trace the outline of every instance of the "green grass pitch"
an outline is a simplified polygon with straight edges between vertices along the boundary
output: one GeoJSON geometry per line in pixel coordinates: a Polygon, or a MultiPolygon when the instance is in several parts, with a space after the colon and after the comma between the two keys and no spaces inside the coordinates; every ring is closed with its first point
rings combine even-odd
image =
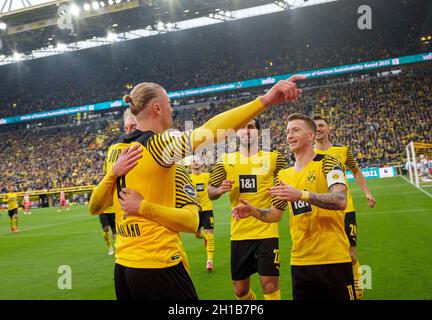
{"type": "MultiPolygon", "coordinates": [[[[21,232],[17,234],[10,234],[7,212],[0,219],[0,299],[115,299],[113,280],[114,257],[107,255],[98,218],[89,215],[86,206],[77,206],[66,212],[58,213],[55,208],[34,210],[31,216],[25,216],[21,210],[19,215],[21,232]],[[72,290],[59,290],[57,283],[60,276],[57,269],[62,265],[69,265],[72,271],[72,290]]],[[[398,177],[379,180],[369,180],[369,185],[378,202],[375,209],[367,209],[365,197],[357,185],[351,184],[357,212],[358,234],[358,253],[361,264],[370,266],[372,273],[372,288],[364,290],[364,299],[432,299],[432,255],[430,254],[432,245],[432,197],[416,189],[402,178],[398,177]]],[[[226,197],[215,202],[215,254],[214,271],[210,273],[205,268],[206,258],[203,241],[195,239],[192,234],[183,234],[182,238],[191,264],[191,274],[200,299],[234,299],[230,275],[230,251],[229,228],[230,216],[228,200],[226,197]]],[[[289,258],[291,244],[287,213],[280,224],[281,275],[280,280],[283,299],[292,299],[289,258]]],[[[263,298],[257,275],[253,275],[251,280],[253,288],[259,298],[263,298]]]]}

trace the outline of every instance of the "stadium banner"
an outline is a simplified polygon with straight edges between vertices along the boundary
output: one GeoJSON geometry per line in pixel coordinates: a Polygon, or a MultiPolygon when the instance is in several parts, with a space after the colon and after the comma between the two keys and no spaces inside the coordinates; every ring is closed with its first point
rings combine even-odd
{"type": "Polygon", "coordinates": [[[0,119],[0,125],[5,124],[15,123],[36,120],[47,118],[64,116],[67,115],[73,115],[78,113],[85,112],[97,111],[125,106],[127,105],[121,100],[114,100],[116,101],[105,102],[81,106],[77,106],[68,108],[57,109],[49,111],[23,115],[21,116],[17,116],[0,119]]]}
{"type": "Polygon", "coordinates": [[[432,60],[432,52],[428,53],[372,61],[320,69],[307,71],[302,71],[295,73],[285,74],[269,77],[215,85],[198,88],[168,92],[169,97],[172,99],[187,97],[204,94],[235,90],[268,85],[275,84],[277,81],[286,79],[295,74],[303,75],[310,79],[320,77],[338,75],[346,73],[351,73],[374,69],[390,67],[401,65],[428,61],[432,60]]]}
{"type": "MultiPolygon", "coordinates": [[[[337,75],[347,73],[361,72],[362,71],[415,63],[423,62],[432,60],[432,52],[428,53],[372,61],[320,69],[294,73],[303,75],[310,79],[314,78],[337,75]]],[[[176,99],[206,94],[223,92],[262,86],[271,85],[280,80],[289,78],[292,74],[285,74],[272,77],[261,78],[209,86],[176,91],[168,92],[168,96],[172,99],[176,99]]],[[[28,121],[46,118],[56,117],[75,114],[81,112],[87,112],[127,106],[122,100],[113,101],[53,110],[49,111],[4,118],[0,118],[0,125],[23,122],[28,121]]]]}
{"type": "MultiPolygon", "coordinates": [[[[375,179],[385,178],[389,177],[393,177],[397,176],[397,168],[395,167],[388,167],[378,168],[374,167],[372,168],[363,168],[361,169],[366,180],[375,179]]],[[[346,170],[346,174],[348,182],[354,181],[354,177],[352,171],[348,170],[346,170]]]]}

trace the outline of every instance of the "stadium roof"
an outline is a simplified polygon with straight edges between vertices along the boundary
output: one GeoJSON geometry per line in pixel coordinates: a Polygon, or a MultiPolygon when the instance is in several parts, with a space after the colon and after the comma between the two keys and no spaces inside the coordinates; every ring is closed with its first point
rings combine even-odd
{"type": "Polygon", "coordinates": [[[57,2],[57,0],[25,0],[21,1],[5,0],[0,0],[0,12],[1,14],[14,12],[14,11],[18,11],[22,9],[25,9],[34,8],[41,5],[46,5],[52,3],[57,2]]]}
{"type": "Polygon", "coordinates": [[[12,9],[11,2],[15,5],[21,2],[21,9],[15,6],[16,10],[8,12],[0,11],[0,65],[43,57],[68,51],[72,51],[128,40],[233,20],[328,2],[338,0],[283,0],[279,1],[269,0],[154,0],[105,0],[101,1],[85,0],[50,0],[24,0],[20,1],[0,0],[0,9],[12,9]]]}

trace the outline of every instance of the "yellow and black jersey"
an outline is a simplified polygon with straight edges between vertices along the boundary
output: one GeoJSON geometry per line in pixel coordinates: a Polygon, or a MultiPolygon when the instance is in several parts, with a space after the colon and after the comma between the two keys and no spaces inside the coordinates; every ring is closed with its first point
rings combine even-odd
{"type": "MultiPolygon", "coordinates": [[[[344,173],[348,169],[352,170],[358,167],[358,165],[352,153],[352,152],[348,146],[333,146],[328,149],[324,151],[325,150],[316,149],[315,147],[314,151],[319,154],[329,154],[338,159],[342,166],[344,173]]],[[[353,198],[347,182],[347,206],[345,212],[348,213],[355,212],[353,198]]]]}
{"type": "MultiPolygon", "coordinates": [[[[224,180],[234,180],[234,184],[230,194],[231,209],[240,204],[239,199],[240,197],[248,201],[254,206],[260,208],[271,208],[271,199],[268,194],[268,190],[273,184],[274,179],[279,171],[286,167],[286,162],[283,157],[279,152],[268,152],[260,150],[258,153],[250,157],[243,156],[240,152],[230,153],[224,154],[215,166],[210,178],[210,184],[218,188],[224,180]]],[[[261,239],[278,237],[278,223],[265,223],[253,217],[250,217],[237,221],[233,217],[231,220],[231,240],[240,240],[261,239]]]]}
{"type": "Polygon", "coordinates": [[[8,211],[13,210],[18,208],[18,203],[17,199],[18,199],[17,193],[7,193],[6,196],[6,200],[8,204],[8,211]]]}
{"type": "Polygon", "coordinates": [[[210,178],[210,173],[203,172],[198,175],[191,173],[191,179],[197,193],[198,197],[202,210],[203,211],[208,211],[213,210],[212,202],[211,201],[208,196],[208,191],[207,191],[210,178]]]}
{"type": "MultiPolygon", "coordinates": [[[[344,227],[344,211],[332,210],[326,210],[310,204],[304,201],[289,202],[290,214],[290,227],[292,242],[291,265],[315,265],[351,262],[349,251],[349,244],[344,227]]],[[[341,163],[335,158],[329,155],[316,155],[314,159],[307,164],[299,173],[292,167],[280,171],[275,181],[275,185],[279,185],[280,181],[290,185],[296,189],[308,191],[314,193],[329,193],[331,187],[335,184],[346,184],[344,175],[341,163]]],[[[273,199],[272,206],[284,211],[288,202],[273,199]]]]}
{"type": "MultiPolygon", "coordinates": [[[[106,209],[105,209],[103,213],[113,213],[115,212],[114,207],[112,204],[111,206],[110,206],[106,209]]],[[[106,155],[103,167],[103,171],[105,175],[107,172],[107,164],[108,156],[107,157],[106,155]]],[[[107,156],[108,154],[109,152],[108,150],[107,156]]]]}
{"type": "MultiPolygon", "coordinates": [[[[188,267],[187,258],[179,234],[155,222],[140,216],[125,216],[118,199],[119,191],[125,187],[138,191],[147,201],[166,206],[179,208],[189,204],[200,206],[190,176],[183,166],[175,165],[173,160],[179,146],[187,140],[184,136],[191,133],[186,133],[179,137],[173,137],[169,133],[157,134],[149,131],[145,132],[136,130],[131,133],[120,138],[118,142],[110,146],[107,156],[106,169],[110,171],[123,149],[137,143],[141,145],[143,156],[135,167],[124,176],[117,178],[113,198],[113,204],[116,217],[117,236],[116,241],[116,262],[121,265],[134,268],[166,268],[178,264],[181,260],[188,267]]],[[[186,150],[183,145],[182,150],[186,150]]]]}

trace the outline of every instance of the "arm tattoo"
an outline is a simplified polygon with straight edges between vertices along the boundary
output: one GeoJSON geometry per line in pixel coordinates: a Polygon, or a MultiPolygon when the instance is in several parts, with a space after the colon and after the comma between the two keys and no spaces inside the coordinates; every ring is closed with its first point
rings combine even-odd
{"type": "Polygon", "coordinates": [[[324,194],[310,193],[310,197],[308,201],[307,200],[308,203],[324,209],[333,210],[340,210],[340,208],[346,200],[346,192],[345,190],[343,191],[333,192],[324,194]]]}
{"type": "Polygon", "coordinates": [[[263,220],[267,219],[269,212],[270,214],[271,209],[269,208],[267,209],[257,209],[257,210],[260,214],[261,219],[265,219],[263,220]]]}

